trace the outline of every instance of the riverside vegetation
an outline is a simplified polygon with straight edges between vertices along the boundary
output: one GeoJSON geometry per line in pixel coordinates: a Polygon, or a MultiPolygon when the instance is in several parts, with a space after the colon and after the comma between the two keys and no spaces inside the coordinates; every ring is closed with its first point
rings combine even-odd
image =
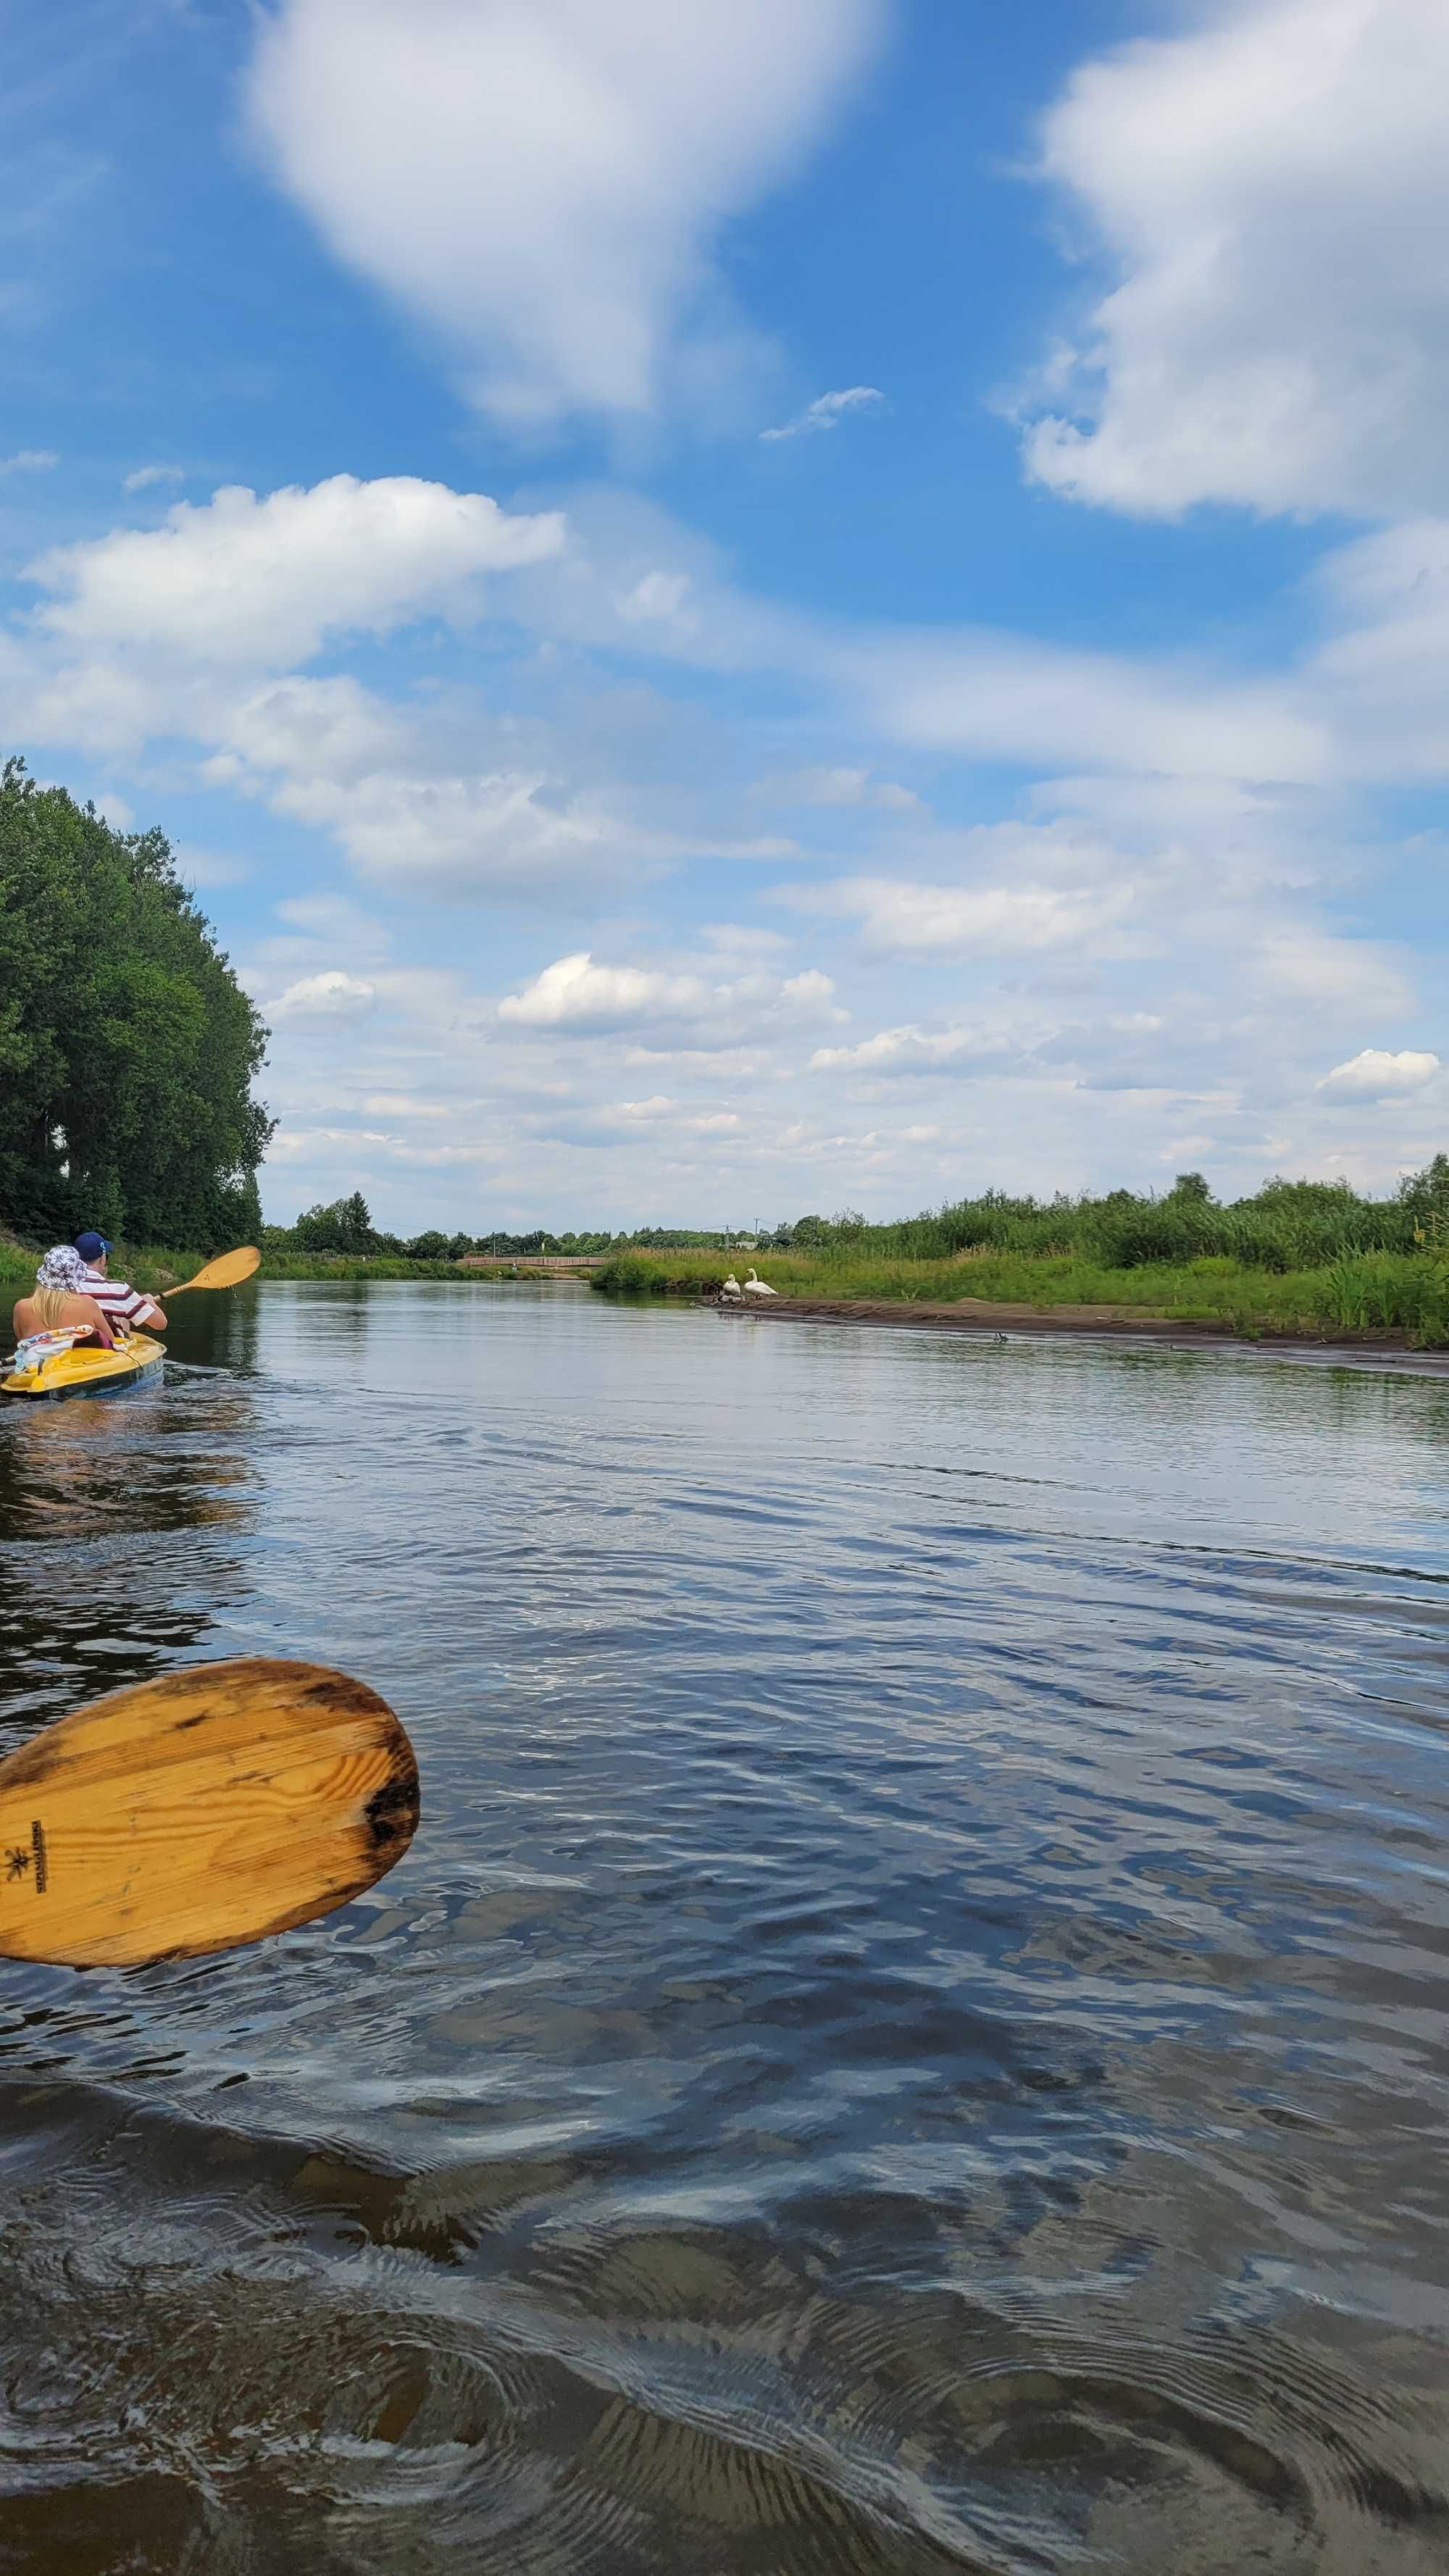
{"type": "MultiPolygon", "coordinates": [[[[1222,1206],[1199,1174],[1184,1175],[1161,1197],[1119,1192],[1041,1202],[994,1192],[898,1223],[873,1225],[849,1211],[832,1220],[810,1215],[751,1242],[780,1298],[862,1304],[1012,1304],[1049,1312],[1072,1307],[1220,1329],[1248,1339],[1273,1334],[1344,1341],[1386,1335],[1423,1349],[1449,1347],[1449,1157],[1441,1153],[1386,1201],[1359,1196],[1344,1184],[1274,1180],[1251,1197],[1222,1206]]],[[[715,1293],[747,1247],[720,1233],[657,1229],[631,1237],[603,1233],[423,1234],[406,1240],[375,1230],[360,1192],[304,1213],[292,1227],[261,1227],[262,1278],[486,1281],[508,1276],[510,1259],[540,1252],[604,1255],[589,1284],[608,1295],[697,1295],[715,1293]],[[469,1256],[498,1266],[460,1269],[469,1256]]],[[[158,1291],[189,1275],[214,1244],[185,1249],[121,1244],[114,1268],[158,1291]]],[[[16,1293],[33,1278],[36,1246],[0,1234],[0,1288],[16,1293]]]]}
{"type": "MultiPolygon", "coordinates": [[[[1335,1339],[1389,1334],[1424,1348],[1449,1347],[1449,1157],[1441,1153],[1386,1201],[1362,1197],[1345,1184],[1273,1180],[1251,1197],[1219,1205],[1201,1175],[1185,1174],[1161,1197],[1119,1191],[1043,1202],[993,1192],[894,1224],[871,1225],[849,1211],[836,1219],[807,1218],[759,1249],[779,1297],[815,1301],[1021,1304],[1039,1309],[1095,1308],[1219,1328],[1249,1338],[1271,1333],[1335,1339]]],[[[592,1286],[611,1294],[708,1294],[719,1286],[729,1262],[631,1249],[619,1252],[593,1275],[592,1286]]]]}

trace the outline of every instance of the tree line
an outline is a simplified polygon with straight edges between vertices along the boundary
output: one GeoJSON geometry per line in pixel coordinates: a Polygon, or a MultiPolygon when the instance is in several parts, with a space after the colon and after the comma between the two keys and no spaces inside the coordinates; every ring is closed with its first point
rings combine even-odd
{"type": "Polygon", "coordinates": [[[423,1233],[407,1239],[374,1230],[362,1193],[305,1211],[290,1229],[267,1228],[264,1239],[274,1250],[435,1260],[566,1252],[609,1254],[627,1250],[799,1250],[849,1260],[866,1253],[897,1259],[937,1260],[982,1247],[1029,1255],[1074,1253],[1106,1269],[1217,1258],[1281,1273],[1318,1267],[1365,1251],[1449,1250],[1449,1155],[1440,1153],[1385,1200],[1359,1194],[1346,1182],[1272,1179],[1251,1195],[1222,1204],[1199,1173],[1182,1173],[1164,1193],[1118,1191],[1043,1199],[989,1191],[898,1222],[870,1223],[861,1213],[808,1214],[748,1237],[707,1230],[640,1228],[631,1232],[423,1233]]]}
{"type": "Polygon", "coordinates": [[[459,1260],[467,1256],[514,1257],[563,1253],[604,1254],[620,1248],[728,1248],[744,1239],[724,1233],[655,1228],[624,1232],[533,1229],[525,1232],[497,1230],[481,1235],[430,1229],[409,1238],[374,1228],[367,1202],[360,1190],[329,1204],[318,1204],[302,1212],[290,1227],[264,1227],[261,1240],[263,1249],[279,1254],[403,1258],[426,1261],[459,1260]]]}
{"type": "Polygon", "coordinates": [[[112,1237],[214,1250],[256,1237],[261,1220],[256,1175],[275,1123],[254,1094],[268,1033],[176,871],[169,844],[160,832],[121,833],[58,787],[39,787],[17,758],[0,768],[0,1218],[23,1237],[61,1239],[88,1225],[112,1237]]]}

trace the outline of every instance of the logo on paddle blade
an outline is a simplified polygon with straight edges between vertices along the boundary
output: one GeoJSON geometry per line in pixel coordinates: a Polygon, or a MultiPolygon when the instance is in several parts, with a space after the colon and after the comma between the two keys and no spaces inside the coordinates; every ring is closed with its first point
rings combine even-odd
{"type": "Polygon", "coordinates": [[[19,1879],[31,1868],[32,1852],[19,1847],[11,1847],[7,1854],[6,1873],[7,1879],[13,1881],[19,1879]]]}

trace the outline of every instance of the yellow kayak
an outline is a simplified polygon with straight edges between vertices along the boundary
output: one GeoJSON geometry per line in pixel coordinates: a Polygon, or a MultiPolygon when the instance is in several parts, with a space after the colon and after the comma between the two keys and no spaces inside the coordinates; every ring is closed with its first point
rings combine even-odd
{"type": "Polygon", "coordinates": [[[15,1370],[0,1380],[0,1392],[20,1397],[51,1399],[116,1392],[143,1379],[165,1359],[165,1345],[143,1333],[119,1335],[113,1349],[105,1349],[96,1344],[54,1352],[27,1369],[15,1370]]]}

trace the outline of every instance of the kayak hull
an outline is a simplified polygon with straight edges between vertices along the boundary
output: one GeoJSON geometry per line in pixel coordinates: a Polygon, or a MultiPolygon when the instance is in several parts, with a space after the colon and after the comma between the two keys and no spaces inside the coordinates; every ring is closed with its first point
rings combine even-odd
{"type": "Polygon", "coordinates": [[[114,1349],[79,1348],[54,1356],[32,1371],[13,1372],[0,1381],[0,1393],[31,1401],[56,1401],[74,1397],[118,1393],[151,1377],[165,1360],[164,1344],[144,1334],[135,1333],[119,1338],[114,1349]]]}

